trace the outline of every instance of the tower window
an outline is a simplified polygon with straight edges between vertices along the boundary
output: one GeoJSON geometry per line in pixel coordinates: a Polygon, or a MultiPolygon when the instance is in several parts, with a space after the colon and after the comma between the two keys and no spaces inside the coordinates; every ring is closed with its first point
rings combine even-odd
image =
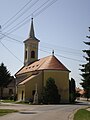
{"type": "Polygon", "coordinates": [[[25,59],[27,59],[27,49],[25,52],[25,59]]]}
{"type": "Polygon", "coordinates": [[[31,51],[31,58],[35,58],[35,51],[31,51]]]}

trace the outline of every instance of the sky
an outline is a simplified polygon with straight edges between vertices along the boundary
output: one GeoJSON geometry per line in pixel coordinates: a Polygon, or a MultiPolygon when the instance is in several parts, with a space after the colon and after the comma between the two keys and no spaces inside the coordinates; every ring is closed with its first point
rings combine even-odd
{"type": "Polygon", "coordinates": [[[90,0],[38,0],[0,0],[0,30],[0,63],[4,62],[4,64],[13,76],[23,65],[24,59],[24,45],[23,41],[27,39],[29,35],[31,19],[32,17],[34,18],[34,22],[35,36],[40,40],[39,47],[39,58],[40,58],[51,55],[53,49],[56,57],[71,71],[70,74],[70,79],[72,78],[71,77],[75,79],[77,87],[81,87],[79,83],[81,82],[81,78],[80,73],[81,75],[80,68],[80,64],[84,64],[86,62],[83,57],[85,54],[81,51],[89,48],[83,42],[83,41],[87,41],[89,40],[85,37],[90,34],[88,30],[88,27],[90,27],[90,0]]]}

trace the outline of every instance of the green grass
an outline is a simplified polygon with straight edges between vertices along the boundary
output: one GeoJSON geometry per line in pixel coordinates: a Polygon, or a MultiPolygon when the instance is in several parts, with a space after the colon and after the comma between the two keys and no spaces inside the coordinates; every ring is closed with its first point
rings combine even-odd
{"type": "Polygon", "coordinates": [[[12,100],[0,100],[0,102],[9,103],[14,103],[16,101],[12,100]]]}
{"type": "Polygon", "coordinates": [[[74,120],[90,120],[90,111],[89,111],[85,109],[81,109],[77,111],[74,116],[74,120]]]}
{"type": "Polygon", "coordinates": [[[18,112],[17,110],[5,109],[0,109],[0,116],[1,116],[5,115],[9,113],[18,112]]]}

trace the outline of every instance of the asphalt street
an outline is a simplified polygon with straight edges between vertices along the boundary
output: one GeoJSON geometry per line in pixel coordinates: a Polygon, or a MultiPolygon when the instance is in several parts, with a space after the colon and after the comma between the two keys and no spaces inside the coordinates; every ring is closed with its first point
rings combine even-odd
{"type": "Polygon", "coordinates": [[[84,104],[70,105],[32,105],[16,104],[12,104],[6,103],[8,104],[0,104],[0,109],[12,109],[19,110],[19,112],[15,113],[11,113],[7,115],[0,117],[0,120],[51,120],[49,119],[54,120],[68,120],[72,119],[71,117],[74,111],[80,108],[88,106],[86,105],[88,104],[84,104]]]}

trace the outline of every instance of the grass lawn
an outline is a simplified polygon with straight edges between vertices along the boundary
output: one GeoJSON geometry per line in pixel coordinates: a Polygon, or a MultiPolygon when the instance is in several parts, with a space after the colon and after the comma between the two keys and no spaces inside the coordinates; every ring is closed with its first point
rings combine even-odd
{"type": "Polygon", "coordinates": [[[90,111],[89,111],[85,109],[81,109],[77,111],[74,116],[74,120],[90,120],[90,111]]]}
{"type": "Polygon", "coordinates": [[[12,100],[0,100],[0,102],[7,103],[14,103],[16,101],[12,100]]]}
{"type": "Polygon", "coordinates": [[[5,109],[0,109],[0,116],[1,116],[5,115],[9,113],[18,112],[17,110],[5,109]]]}

